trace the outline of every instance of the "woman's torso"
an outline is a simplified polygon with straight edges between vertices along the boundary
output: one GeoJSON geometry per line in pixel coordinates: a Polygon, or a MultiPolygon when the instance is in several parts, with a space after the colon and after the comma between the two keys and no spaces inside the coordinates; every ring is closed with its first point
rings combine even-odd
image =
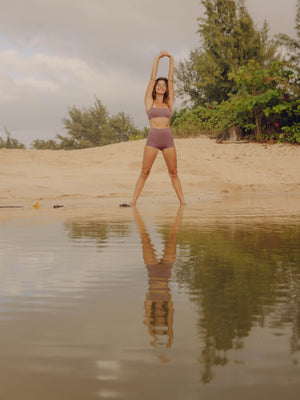
{"type": "Polygon", "coordinates": [[[154,104],[153,103],[151,107],[147,112],[147,113],[149,120],[150,127],[156,129],[164,129],[169,128],[169,125],[171,117],[171,112],[168,106],[164,104],[164,107],[160,107],[154,106],[154,104]]]}

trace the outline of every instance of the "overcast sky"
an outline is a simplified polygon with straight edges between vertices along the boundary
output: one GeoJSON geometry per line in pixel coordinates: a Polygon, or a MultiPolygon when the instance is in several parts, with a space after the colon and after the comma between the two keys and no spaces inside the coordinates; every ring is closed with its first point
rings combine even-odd
{"type": "MultiPolygon", "coordinates": [[[[91,107],[96,95],[112,114],[123,111],[131,115],[136,125],[141,128],[147,125],[143,102],[144,92],[147,85],[154,57],[162,49],[166,49],[174,55],[176,64],[188,56],[190,51],[199,45],[199,38],[197,34],[197,17],[203,16],[199,0],[0,0],[1,8],[0,23],[0,135],[4,138],[4,126],[10,131],[12,135],[28,146],[36,138],[45,139],[54,138],[57,133],[64,133],[62,119],[68,116],[68,108],[73,105],[91,107]]],[[[271,35],[281,32],[294,36],[295,17],[297,0],[245,0],[248,10],[257,26],[262,27],[264,19],[268,20],[271,35]]],[[[162,59],[159,74],[167,74],[167,59],[162,59]]]]}

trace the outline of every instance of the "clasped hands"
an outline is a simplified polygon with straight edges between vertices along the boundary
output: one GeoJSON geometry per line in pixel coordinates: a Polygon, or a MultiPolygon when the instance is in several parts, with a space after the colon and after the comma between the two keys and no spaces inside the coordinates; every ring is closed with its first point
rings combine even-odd
{"type": "Polygon", "coordinates": [[[171,54],[169,54],[166,50],[162,50],[161,52],[160,50],[159,57],[160,58],[162,58],[166,56],[166,57],[171,58],[171,54]]]}

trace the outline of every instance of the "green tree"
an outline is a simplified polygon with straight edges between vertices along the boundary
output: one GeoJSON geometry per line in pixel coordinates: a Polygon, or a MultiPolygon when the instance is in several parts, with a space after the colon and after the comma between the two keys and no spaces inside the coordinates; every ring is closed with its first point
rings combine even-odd
{"type": "Polygon", "coordinates": [[[113,130],[114,131],[116,136],[119,140],[117,141],[126,141],[130,139],[130,138],[134,138],[141,135],[141,132],[135,127],[133,123],[132,118],[123,112],[119,112],[111,117],[109,123],[110,121],[110,126],[113,130]]]}
{"type": "Polygon", "coordinates": [[[35,139],[32,143],[31,147],[35,149],[42,150],[57,150],[59,149],[59,145],[55,140],[51,139],[46,141],[46,140],[39,139],[35,139]]]}
{"type": "Polygon", "coordinates": [[[244,4],[244,0],[202,0],[201,2],[205,9],[205,18],[199,18],[199,33],[201,41],[201,46],[190,52],[190,58],[180,63],[176,71],[177,83],[179,95],[183,96],[187,95],[194,106],[202,105],[206,102],[220,102],[228,98],[229,93],[236,91],[235,83],[228,79],[228,73],[233,72],[240,66],[246,64],[249,59],[253,59],[263,65],[274,58],[275,46],[268,38],[268,26],[266,22],[260,31],[256,28],[244,4]]]}
{"type": "Polygon", "coordinates": [[[69,118],[63,118],[64,127],[67,132],[66,137],[59,134],[55,137],[59,140],[50,140],[46,141],[38,139],[32,142],[32,147],[38,149],[63,149],[67,150],[94,147],[125,141],[132,139],[143,137],[145,134],[135,127],[131,117],[123,112],[120,112],[115,115],[110,116],[106,108],[97,97],[93,107],[80,109],[74,105],[69,110],[69,118]]]}
{"type": "Polygon", "coordinates": [[[97,97],[93,107],[81,110],[74,106],[69,109],[69,117],[63,120],[66,131],[67,130],[68,136],[57,135],[57,137],[60,141],[59,148],[68,149],[95,147],[129,140],[129,137],[140,135],[140,131],[135,127],[130,116],[121,111],[115,115],[110,116],[106,108],[97,97]]]}
{"type": "Polygon", "coordinates": [[[277,61],[272,63],[268,68],[261,68],[253,59],[247,64],[234,73],[229,74],[229,78],[234,80],[239,88],[238,93],[231,97],[230,102],[232,106],[232,110],[242,126],[249,130],[254,130],[257,139],[260,140],[270,132],[275,131],[274,127],[282,130],[287,134],[275,135],[274,139],[278,138],[282,141],[287,141],[300,143],[300,98],[294,95],[294,87],[299,87],[300,79],[291,69],[287,68],[286,63],[277,61]]]}
{"type": "Polygon", "coordinates": [[[82,110],[73,105],[69,110],[69,118],[64,118],[63,120],[64,126],[67,132],[68,136],[57,135],[57,137],[61,142],[62,147],[68,149],[73,148],[77,149],[82,148],[94,147],[116,142],[117,140],[115,133],[109,125],[109,115],[105,106],[103,106],[100,100],[96,98],[94,106],[88,109],[83,108],[82,110]]]}
{"type": "Polygon", "coordinates": [[[227,76],[234,81],[238,91],[220,104],[216,102],[196,107],[191,110],[186,109],[173,114],[172,127],[175,135],[181,136],[208,132],[215,133],[233,126],[238,126],[248,133],[254,133],[258,141],[271,139],[283,142],[300,143],[300,96],[296,93],[300,83],[300,76],[283,61],[275,61],[263,68],[254,60],[250,61],[235,72],[227,76]]]}
{"type": "Polygon", "coordinates": [[[6,140],[5,140],[0,137],[0,148],[15,149],[25,149],[25,145],[24,144],[19,142],[17,139],[12,137],[10,132],[6,129],[8,128],[4,128],[4,129],[6,136],[6,140]]]}
{"type": "Polygon", "coordinates": [[[298,0],[297,4],[296,23],[295,27],[296,33],[296,39],[292,38],[286,34],[280,33],[282,34],[277,35],[277,44],[281,46],[285,47],[288,52],[284,57],[299,74],[300,72],[300,0],[298,0]]]}

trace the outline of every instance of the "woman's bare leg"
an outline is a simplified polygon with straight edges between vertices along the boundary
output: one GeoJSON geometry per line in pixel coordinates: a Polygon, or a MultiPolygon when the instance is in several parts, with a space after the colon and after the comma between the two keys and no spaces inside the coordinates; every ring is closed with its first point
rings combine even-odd
{"type": "Polygon", "coordinates": [[[151,239],[149,234],[146,229],[142,218],[139,213],[137,209],[137,207],[133,207],[133,213],[138,230],[140,235],[142,246],[142,247],[144,262],[147,265],[156,264],[160,263],[159,262],[156,255],[153,244],[151,243],[151,239]]]}
{"type": "Polygon", "coordinates": [[[154,161],[155,161],[157,155],[159,150],[156,148],[149,146],[146,145],[144,149],[142,168],[141,172],[136,184],[132,202],[131,201],[131,206],[135,206],[138,198],[140,194],[143,189],[145,182],[149,175],[154,161]]]}
{"type": "Polygon", "coordinates": [[[181,205],[185,205],[186,203],[184,199],[184,197],[181,185],[179,178],[177,174],[177,158],[176,151],[175,147],[171,147],[166,149],[162,151],[163,153],[164,158],[168,168],[168,170],[172,183],[181,205]]]}

